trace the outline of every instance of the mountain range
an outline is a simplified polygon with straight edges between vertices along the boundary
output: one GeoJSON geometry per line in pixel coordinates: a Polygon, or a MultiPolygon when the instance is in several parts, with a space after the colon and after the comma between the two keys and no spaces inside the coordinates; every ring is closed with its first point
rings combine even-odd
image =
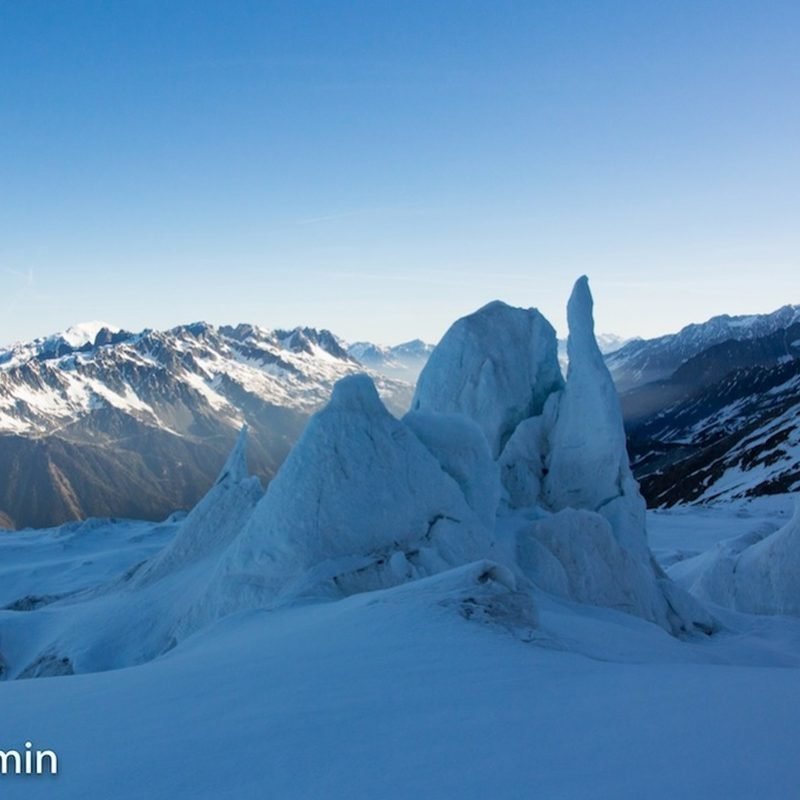
{"type": "MultiPolygon", "coordinates": [[[[273,331],[247,324],[217,327],[200,322],[162,331],[127,332],[105,323],[85,323],[54,335],[0,350],[0,507],[0,527],[46,526],[95,515],[162,519],[175,509],[191,507],[212,483],[240,427],[247,422],[250,431],[253,471],[265,482],[272,477],[301,432],[309,415],[325,404],[337,379],[362,370],[372,375],[387,406],[397,415],[407,410],[416,380],[434,347],[418,339],[391,348],[363,341],[348,344],[329,331],[305,327],[273,331]]],[[[596,337],[620,394],[633,470],[651,507],[789,491],[800,485],[800,306],[785,306],[770,314],[717,317],[656,339],[623,340],[610,334],[596,337]]],[[[564,345],[559,341],[559,362],[567,369],[564,345]]]]}
{"type": "MultiPolygon", "coordinates": [[[[247,324],[217,327],[200,322],[162,331],[127,332],[96,323],[77,326],[63,333],[0,350],[0,525],[7,527],[45,526],[90,516],[122,516],[159,520],[176,509],[191,507],[213,481],[243,423],[251,429],[251,458],[256,475],[269,481],[299,435],[309,415],[326,401],[336,380],[365,369],[330,331],[301,328],[271,331],[247,324]]],[[[374,374],[380,393],[389,408],[401,413],[409,404],[412,388],[408,383],[374,374]]]]}
{"type": "Polygon", "coordinates": [[[690,324],[678,332],[651,339],[634,339],[608,354],[606,362],[618,388],[621,393],[637,386],[670,377],[681,364],[712,346],[723,342],[756,339],[787,329],[794,323],[800,321],[800,305],[786,305],[771,313],[734,316],[724,315],[716,316],[703,323],[690,324]]]}
{"type": "Polygon", "coordinates": [[[755,317],[718,317],[703,325],[692,325],[677,334],[647,343],[634,342],[606,358],[619,387],[633,470],[651,507],[782,493],[800,489],[800,306],[786,306],[771,314],[755,317]],[[641,378],[659,376],[646,382],[641,378]]]}
{"type": "Polygon", "coordinates": [[[416,339],[411,341],[394,346],[387,347],[367,342],[356,342],[347,347],[348,354],[364,366],[382,375],[414,384],[435,346],[416,339]]]}

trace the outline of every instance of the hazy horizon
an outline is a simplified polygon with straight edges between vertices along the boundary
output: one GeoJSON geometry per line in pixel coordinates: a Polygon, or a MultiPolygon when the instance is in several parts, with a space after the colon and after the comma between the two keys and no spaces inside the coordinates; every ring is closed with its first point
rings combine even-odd
{"type": "MultiPolygon", "coordinates": [[[[219,327],[224,325],[253,324],[268,330],[290,330],[300,327],[310,327],[320,329],[327,327],[308,320],[288,325],[271,325],[246,319],[207,319],[199,318],[181,320],[163,325],[146,324],[139,326],[120,325],[117,321],[108,319],[78,320],[53,330],[42,331],[29,337],[0,341],[0,349],[65,332],[71,328],[89,324],[100,324],[132,333],[138,333],[146,329],[157,330],[169,330],[180,326],[203,322],[219,327]]],[[[419,339],[429,344],[436,344],[454,319],[443,328],[440,334],[431,338],[415,335],[402,339],[388,341],[361,336],[347,337],[341,335],[339,331],[327,328],[348,343],[367,342],[384,346],[395,346],[419,339]]],[[[626,340],[641,338],[649,339],[677,332],[687,324],[707,322],[711,317],[701,319],[691,320],[680,327],[647,336],[636,334],[623,335],[613,330],[604,330],[596,326],[595,333],[599,336],[616,336],[626,340]]],[[[544,315],[554,324],[558,338],[565,341],[567,334],[566,322],[562,321],[560,325],[554,323],[555,316],[544,315]]],[[[744,315],[768,314],[778,310],[781,306],[762,311],[744,312],[744,315]]],[[[799,305],[790,302],[781,305],[799,305]]]]}

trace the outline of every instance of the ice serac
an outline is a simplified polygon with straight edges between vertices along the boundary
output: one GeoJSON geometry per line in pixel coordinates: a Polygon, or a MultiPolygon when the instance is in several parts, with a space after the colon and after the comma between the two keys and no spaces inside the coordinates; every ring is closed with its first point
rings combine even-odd
{"type": "Polygon", "coordinates": [[[413,411],[404,416],[403,421],[439,462],[443,470],[454,479],[461,489],[468,504],[489,530],[493,530],[501,492],[498,466],[491,456],[486,438],[475,422],[461,414],[439,414],[413,411]]]}
{"type": "Polygon", "coordinates": [[[257,477],[249,475],[246,456],[247,438],[247,425],[240,430],[237,440],[214,485],[184,519],[171,543],[157,556],[134,575],[134,584],[141,585],[152,583],[169,574],[221,552],[239,533],[263,494],[263,490],[257,477]]]}
{"type": "Polygon", "coordinates": [[[420,375],[411,410],[442,413],[461,413],[475,421],[485,433],[493,457],[497,458],[519,423],[526,418],[540,414],[549,395],[563,386],[557,355],[557,342],[554,329],[538,310],[515,308],[497,300],[458,320],[451,326],[433,352],[420,375]]]}
{"type": "Polygon", "coordinates": [[[594,336],[593,301],[586,276],[576,282],[567,307],[569,332],[568,343],[569,365],[566,383],[555,410],[555,417],[548,435],[546,470],[542,483],[544,502],[553,511],[569,508],[597,511],[610,522],[615,535],[622,546],[642,559],[649,558],[645,530],[645,505],[631,472],[627,455],[625,434],[618,395],[594,336]]]}
{"type": "Polygon", "coordinates": [[[716,625],[709,614],[684,592],[655,571],[650,561],[640,559],[619,544],[608,521],[596,512],[566,508],[536,521],[517,535],[517,563],[525,575],[545,591],[581,603],[611,608],[641,617],[677,634],[696,631],[711,632],[716,625]]]}
{"type": "Polygon", "coordinates": [[[355,375],[337,382],[328,405],[311,418],[304,433],[276,475],[241,534],[224,555],[203,601],[196,610],[197,620],[209,619],[242,607],[279,604],[297,596],[339,596],[386,587],[488,556],[491,549],[491,536],[467,502],[462,489],[409,428],[386,411],[369,376],[355,375]]]}
{"type": "Polygon", "coordinates": [[[541,485],[544,474],[544,460],[546,452],[546,438],[548,410],[559,395],[555,394],[547,401],[544,414],[526,419],[519,423],[511,437],[506,444],[498,460],[501,481],[505,491],[505,498],[510,508],[515,509],[529,508],[540,503],[541,485]]]}
{"type": "Polygon", "coordinates": [[[750,534],[720,543],[714,550],[676,565],[670,572],[677,582],[699,598],[739,611],[757,614],[780,614],[800,616],[800,498],[797,498],[793,518],[780,529],[768,535],[750,534]]]}

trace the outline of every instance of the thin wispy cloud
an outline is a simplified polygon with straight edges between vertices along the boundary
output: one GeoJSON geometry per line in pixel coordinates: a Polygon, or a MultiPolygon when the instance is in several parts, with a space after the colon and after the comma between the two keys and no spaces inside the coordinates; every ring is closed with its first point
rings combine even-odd
{"type": "Polygon", "coordinates": [[[34,288],[35,280],[33,268],[28,268],[28,271],[23,271],[13,268],[4,266],[2,269],[6,273],[15,277],[19,278],[25,282],[25,288],[34,288]]]}

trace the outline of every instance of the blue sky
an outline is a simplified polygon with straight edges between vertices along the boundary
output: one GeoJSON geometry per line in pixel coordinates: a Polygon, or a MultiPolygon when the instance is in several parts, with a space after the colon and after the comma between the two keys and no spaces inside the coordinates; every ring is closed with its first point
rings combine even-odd
{"type": "Polygon", "coordinates": [[[585,272],[593,282],[598,330],[651,336],[718,314],[764,311],[799,301],[800,233],[800,4],[793,2],[535,2],[150,2],[0,1],[0,343],[33,337],[88,319],[104,319],[131,329],[197,321],[326,326],[347,338],[394,342],[418,336],[435,341],[455,318],[496,297],[540,309],[563,331],[563,308],[573,279],[585,272]]]}

